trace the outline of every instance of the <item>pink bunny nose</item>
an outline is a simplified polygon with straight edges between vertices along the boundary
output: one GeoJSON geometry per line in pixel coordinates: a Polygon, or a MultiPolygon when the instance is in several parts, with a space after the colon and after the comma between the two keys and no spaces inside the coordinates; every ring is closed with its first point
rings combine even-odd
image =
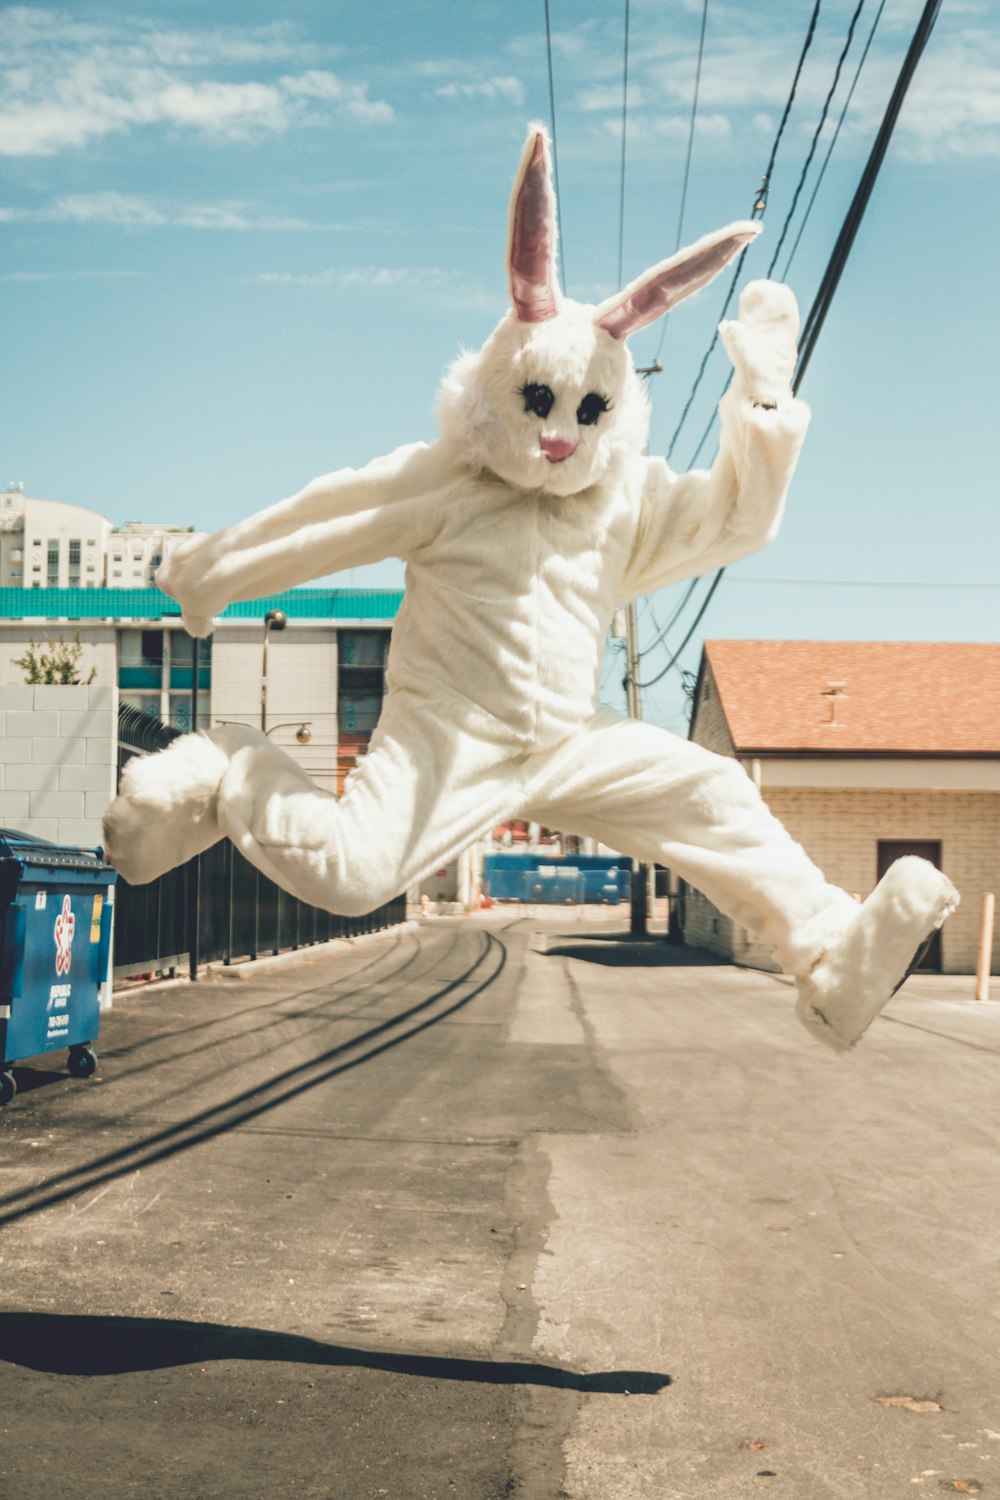
{"type": "Polygon", "coordinates": [[[559,463],[571,456],[575,450],[576,444],[566,439],[542,437],[540,441],[540,447],[545,456],[550,463],[559,463]]]}

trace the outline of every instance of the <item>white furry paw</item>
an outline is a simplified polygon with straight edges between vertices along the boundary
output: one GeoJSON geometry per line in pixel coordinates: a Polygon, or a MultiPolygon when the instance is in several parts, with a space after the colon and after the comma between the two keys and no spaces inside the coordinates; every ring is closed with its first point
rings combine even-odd
{"type": "Polygon", "coordinates": [[[799,312],[794,294],[784,284],[763,280],[757,280],[748,284],[741,295],[738,320],[720,323],[720,335],[735,369],[738,384],[747,398],[761,405],[775,405],[788,396],[797,356],[796,342],[799,330],[799,312]]]}
{"type": "Polygon", "coordinates": [[[130,884],[145,884],[211,846],[221,837],[216,808],[218,788],[229,764],[229,753],[206,734],[180,736],[167,749],[153,755],[133,757],[123,772],[119,794],[103,818],[104,848],[109,861],[130,884]]]}
{"type": "Polygon", "coordinates": [[[945,875],[928,862],[909,855],[894,863],[848,925],[842,935],[807,975],[797,978],[799,997],[795,1014],[812,1035],[840,1052],[853,1046],[893,995],[926,937],[942,924],[959,903],[959,893],[945,875]]]}

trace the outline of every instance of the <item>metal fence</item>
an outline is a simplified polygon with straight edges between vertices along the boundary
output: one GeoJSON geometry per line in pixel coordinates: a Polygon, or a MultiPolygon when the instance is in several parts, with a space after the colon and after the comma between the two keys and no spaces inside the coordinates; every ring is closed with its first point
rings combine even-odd
{"type": "MultiPolygon", "coordinates": [[[[228,840],[223,840],[196,858],[145,886],[132,886],[120,879],[116,888],[115,950],[114,971],[116,978],[145,973],[171,973],[184,966],[194,978],[201,963],[256,957],[379,930],[406,920],[405,895],[361,917],[343,918],[307,904],[288,894],[254,868],[228,840]]],[[[122,707],[119,722],[119,773],[131,755],[165,747],[178,732],[129,707],[122,707]]]]}

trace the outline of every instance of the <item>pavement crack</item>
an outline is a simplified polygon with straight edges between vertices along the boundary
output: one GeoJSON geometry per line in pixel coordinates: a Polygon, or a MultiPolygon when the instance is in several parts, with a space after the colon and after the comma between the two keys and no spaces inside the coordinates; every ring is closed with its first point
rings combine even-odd
{"type": "MultiPolygon", "coordinates": [[[[555,1213],[547,1188],[551,1165],[537,1135],[526,1136],[512,1156],[505,1182],[505,1195],[512,1228],[511,1247],[499,1289],[507,1313],[497,1338],[496,1358],[508,1360],[532,1359],[541,1314],[533,1293],[536,1265],[545,1247],[548,1227],[555,1213]]],[[[564,1444],[575,1422],[580,1403],[580,1392],[571,1388],[529,1386],[519,1391],[511,1464],[519,1500],[555,1500],[564,1493],[566,1471],[564,1444]]]]}

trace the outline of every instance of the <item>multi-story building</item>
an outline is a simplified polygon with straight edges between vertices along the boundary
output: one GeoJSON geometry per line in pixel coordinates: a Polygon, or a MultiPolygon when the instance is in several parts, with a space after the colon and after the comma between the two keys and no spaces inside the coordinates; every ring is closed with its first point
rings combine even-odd
{"type": "Polygon", "coordinates": [[[182,627],[177,603],[157,588],[52,588],[37,592],[15,586],[0,588],[0,685],[25,683],[22,659],[32,642],[81,643],[80,677],[116,688],[119,701],[183,730],[231,721],[261,727],[299,761],[320,786],[340,792],[345,775],[365,750],[381,710],[390,628],[402,596],[399,591],[300,589],[227,607],[211,637],[195,642],[182,627]],[[285,627],[268,630],[267,677],[263,682],[265,616],[277,610],[285,617],[285,627]]]}
{"type": "Polygon", "coordinates": [[[0,497],[0,588],[44,589],[49,588],[131,588],[152,586],[156,570],[174,546],[192,534],[192,529],[162,524],[128,522],[118,529],[102,514],[80,506],[26,496],[20,484],[9,484],[0,497]]]}

